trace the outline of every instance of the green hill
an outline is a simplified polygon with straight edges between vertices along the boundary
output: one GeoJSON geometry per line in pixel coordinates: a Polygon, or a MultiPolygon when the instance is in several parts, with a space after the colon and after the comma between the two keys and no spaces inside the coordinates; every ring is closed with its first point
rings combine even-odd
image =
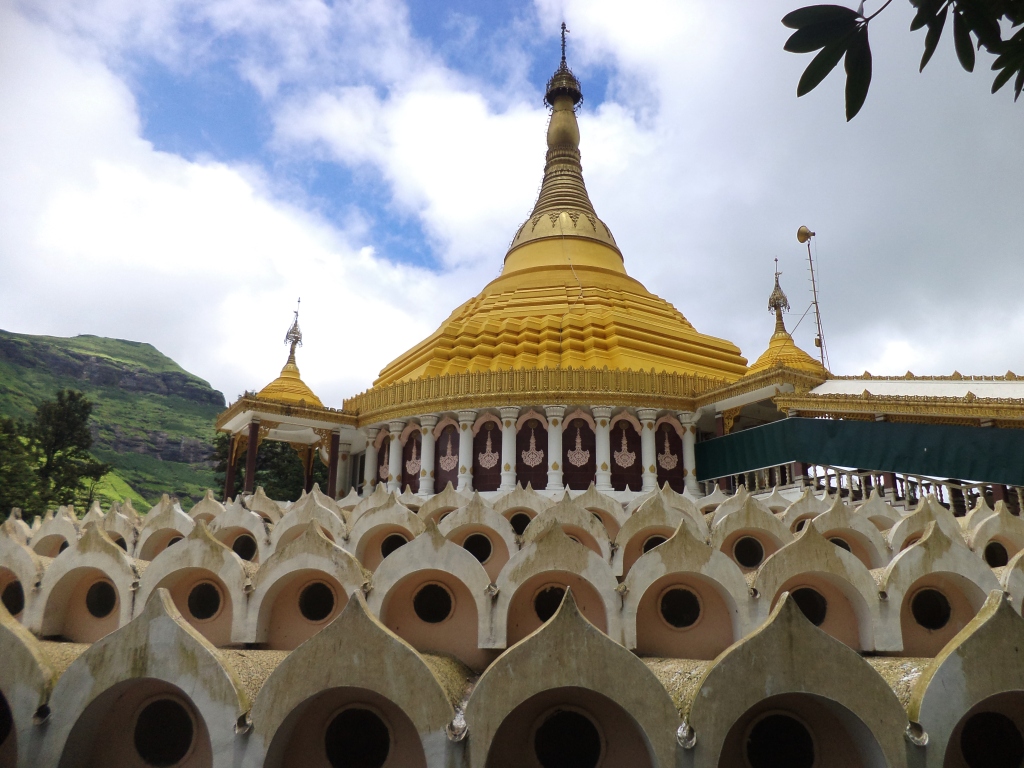
{"type": "Polygon", "coordinates": [[[31,418],[38,403],[53,398],[60,388],[80,389],[94,404],[92,420],[93,454],[115,468],[101,483],[100,494],[110,499],[131,495],[135,504],[147,508],[164,492],[196,500],[214,483],[212,456],[215,418],[225,407],[224,396],[203,380],[189,373],[149,344],[86,335],[69,338],[16,334],[0,330],[0,415],[23,419],[31,418]]]}

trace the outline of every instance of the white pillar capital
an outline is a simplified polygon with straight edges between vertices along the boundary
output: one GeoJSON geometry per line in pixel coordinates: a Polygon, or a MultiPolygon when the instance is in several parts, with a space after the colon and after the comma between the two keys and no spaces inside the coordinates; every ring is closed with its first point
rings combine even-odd
{"type": "Polygon", "coordinates": [[[422,428],[431,429],[436,426],[438,420],[438,416],[434,414],[429,414],[425,415],[422,415],[418,417],[419,422],[422,428]]]}
{"type": "Polygon", "coordinates": [[[457,491],[472,491],[473,442],[473,435],[471,427],[476,422],[477,410],[461,410],[457,412],[460,428],[459,455],[459,473],[457,491]]]}
{"type": "Polygon", "coordinates": [[[520,409],[516,406],[499,407],[502,424],[501,430],[502,434],[501,455],[502,469],[500,490],[509,491],[515,489],[516,475],[516,423],[520,409]]]}
{"type": "Polygon", "coordinates": [[[596,467],[595,488],[600,492],[612,491],[611,478],[610,422],[612,408],[609,406],[592,406],[591,410],[595,423],[596,453],[595,457],[596,467]]]}

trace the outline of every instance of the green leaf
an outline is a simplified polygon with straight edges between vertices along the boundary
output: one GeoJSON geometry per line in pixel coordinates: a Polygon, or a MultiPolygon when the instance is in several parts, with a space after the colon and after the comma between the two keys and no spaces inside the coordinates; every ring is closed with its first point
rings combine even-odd
{"type": "Polygon", "coordinates": [[[794,29],[800,29],[805,27],[842,19],[856,20],[860,18],[856,11],[842,6],[834,5],[817,5],[802,8],[794,11],[783,17],[782,22],[785,26],[794,29]]]}
{"type": "Polygon", "coordinates": [[[973,72],[975,61],[975,55],[973,43],[968,25],[961,12],[955,11],[953,21],[953,31],[955,47],[957,55],[962,67],[969,72],[973,72]]]}
{"type": "Polygon", "coordinates": [[[933,54],[941,37],[948,11],[948,4],[937,17],[935,17],[928,25],[928,30],[925,40],[925,49],[920,66],[919,71],[923,71],[933,54]]]}
{"type": "Polygon", "coordinates": [[[845,60],[845,69],[847,74],[846,91],[846,113],[848,122],[860,111],[866,98],[870,84],[872,73],[872,61],[867,28],[863,27],[850,41],[845,60]]]}
{"type": "Polygon", "coordinates": [[[801,28],[792,34],[784,46],[784,50],[796,53],[808,53],[817,50],[835,42],[855,32],[858,24],[857,19],[838,19],[801,28]]]}
{"type": "Polygon", "coordinates": [[[999,72],[993,82],[991,93],[995,93],[1007,83],[1013,75],[1014,71],[1011,67],[1007,67],[999,72]]]}
{"type": "Polygon", "coordinates": [[[847,51],[847,40],[824,47],[809,64],[800,79],[797,90],[798,97],[802,96],[814,89],[835,67],[847,51]]]}

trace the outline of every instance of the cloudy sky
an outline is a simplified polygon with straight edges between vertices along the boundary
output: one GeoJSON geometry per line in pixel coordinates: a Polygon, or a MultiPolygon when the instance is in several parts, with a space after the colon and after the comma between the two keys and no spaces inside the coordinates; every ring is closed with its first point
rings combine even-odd
{"type": "MultiPolygon", "coordinates": [[[[96,334],[149,342],[233,398],[274,378],[285,357],[282,340],[297,297],[302,296],[302,375],[329,405],[368,386],[383,365],[432,331],[451,310],[497,274],[508,242],[531,208],[542,174],[546,117],[541,89],[558,61],[558,26],[564,17],[571,31],[569,58],[587,97],[580,116],[584,170],[594,205],[616,235],[631,274],[676,305],[700,331],[733,340],[751,360],[764,349],[773,324],[765,306],[778,256],[795,326],[810,301],[805,252],[794,237],[801,223],[815,229],[823,320],[834,373],[1024,373],[1024,204],[1024,104],[1014,105],[1009,88],[991,97],[987,54],[973,76],[960,70],[947,38],[924,74],[917,73],[922,33],[910,33],[910,3],[896,2],[872,24],[875,77],[866,105],[852,124],[844,121],[841,69],[799,101],[794,88],[810,57],[785,53],[781,17],[799,2],[732,0],[656,0],[645,4],[600,0],[473,1],[329,0],[0,0],[0,329],[54,335],[96,334]]],[[[813,350],[810,316],[796,330],[797,342],[813,350]]]]}

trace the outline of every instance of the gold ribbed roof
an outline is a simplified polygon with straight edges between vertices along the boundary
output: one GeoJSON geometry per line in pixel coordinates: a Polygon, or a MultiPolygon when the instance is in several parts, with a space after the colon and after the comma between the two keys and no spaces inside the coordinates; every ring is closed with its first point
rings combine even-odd
{"type": "Polygon", "coordinates": [[[583,180],[579,149],[580,136],[575,110],[582,97],[579,83],[563,60],[548,84],[545,101],[553,108],[547,132],[548,147],[542,187],[533,211],[511,242],[501,275],[485,287],[480,294],[456,309],[436,332],[384,368],[374,387],[429,376],[491,370],[567,367],[651,370],[704,375],[734,381],[746,372],[746,361],[732,342],[698,333],[674,306],[649,291],[625,272],[622,255],[609,229],[597,215],[583,180]]]}
{"type": "Polygon", "coordinates": [[[259,400],[267,400],[290,405],[304,404],[305,406],[323,408],[323,403],[302,380],[295,356],[297,346],[302,344],[302,336],[298,321],[298,311],[295,311],[295,320],[285,336],[285,343],[290,344],[290,351],[286,363],[282,369],[279,377],[259,391],[255,397],[259,400]]]}
{"type": "Polygon", "coordinates": [[[782,315],[784,309],[789,310],[788,300],[779,283],[779,273],[776,271],[774,288],[769,298],[768,309],[775,312],[776,320],[775,330],[771,338],[767,349],[749,369],[747,375],[751,375],[773,367],[784,367],[824,376],[829,375],[823,364],[798,347],[790,334],[786,329],[782,315]]]}

